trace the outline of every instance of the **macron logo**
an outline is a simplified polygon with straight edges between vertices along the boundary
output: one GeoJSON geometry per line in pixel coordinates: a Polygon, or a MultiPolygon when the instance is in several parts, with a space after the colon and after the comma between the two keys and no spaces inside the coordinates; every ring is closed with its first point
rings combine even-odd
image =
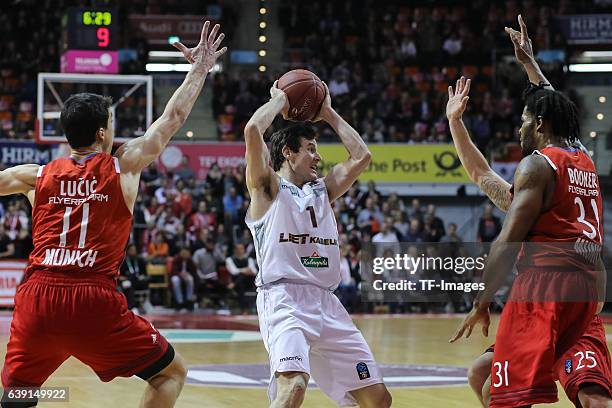
{"type": "Polygon", "coordinates": [[[285,357],[280,359],[280,362],[295,361],[302,361],[302,358],[299,356],[294,356],[290,357],[285,357]]]}

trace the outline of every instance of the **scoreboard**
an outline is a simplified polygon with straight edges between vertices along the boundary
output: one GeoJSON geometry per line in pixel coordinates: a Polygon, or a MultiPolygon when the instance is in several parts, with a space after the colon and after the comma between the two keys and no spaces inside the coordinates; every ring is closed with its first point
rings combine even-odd
{"type": "Polygon", "coordinates": [[[76,9],[74,8],[69,10],[67,17],[67,37],[66,48],[71,49],[94,50],[116,50],[117,46],[116,33],[117,22],[116,21],[116,12],[111,9],[102,10],[98,9],[76,9]]]}
{"type": "Polygon", "coordinates": [[[63,37],[62,72],[99,73],[118,73],[118,56],[116,51],[118,47],[118,13],[116,9],[110,8],[90,8],[74,7],[69,8],[62,21],[63,31],[63,37]]]}

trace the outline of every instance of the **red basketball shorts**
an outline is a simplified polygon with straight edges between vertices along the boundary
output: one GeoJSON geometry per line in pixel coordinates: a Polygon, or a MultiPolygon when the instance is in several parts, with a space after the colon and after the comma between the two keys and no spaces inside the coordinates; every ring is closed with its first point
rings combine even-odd
{"type": "Polygon", "coordinates": [[[36,272],[24,283],[18,287],[15,299],[15,307],[2,375],[3,387],[28,386],[39,387],[68,357],[73,356],[92,368],[102,381],[109,381],[116,377],[129,377],[133,375],[146,379],[156,374],[168,365],[174,357],[174,351],[163,336],[146,320],[133,314],[127,307],[125,297],[116,290],[114,279],[101,276],[70,276],[45,272],[36,272]]]}
{"type": "MultiPolygon", "coordinates": [[[[580,339],[556,362],[553,371],[553,378],[559,380],[568,398],[577,406],[578,393],[583,386],[590,384],[598,384],[612,396],[612,368],[610,353],[607,344],[605,331],[600,316],[595,316],[580,339]]],[[[486,352],[494,352],[495,344],[486,350],[486,352]]],[[[498,380],[497,373],[493,372],[498,380]]]]}
{"type": "Polygon", "coordinates": [[[576,403],[579,390],[583,386],[587,384],[598,384],[612,396],[612,368],[610,352],[607,346],[606,336],[602,321],[598,315],[591,322],[583,336],[579,339],[577,343],[556,362],[554,372],[564,389],[566,394],[571,401],[576,403]]]}
{"type": "Polygon", "coordinates": [[[557,401],[556,375],[554,371],[556,362],[575,345],[582,336],[595,316],[596,303],[578,302],[508,302],[504,308],[497,333],[491,376],[491,398],[490,407],[517,407],[541,403],[551,403],[557,401]]]}

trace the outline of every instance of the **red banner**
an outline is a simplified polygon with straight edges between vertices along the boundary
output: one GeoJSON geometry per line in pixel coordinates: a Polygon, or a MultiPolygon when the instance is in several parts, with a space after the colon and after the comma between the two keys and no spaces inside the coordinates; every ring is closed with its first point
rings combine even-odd
{"type": "Polygon", "coordinates": [[[188,143],[174,142],[165,149],[160,158],[160,164],[168,170],[173,170],[181,166],[182,158],[187,156],[189,164],[196,174],[197,178],[201,179],[205,178],[209,168],[216,162],[222,168],[229,166],[234,167],[246,164],[245,157],[245,153],[246,149],[244,143],[188,143]]]}
{"type": "Polygon", "coordinates": [[[27,265],[27,261],[9,260],[0,261],[0,306],[14,306],[14,297],[16,292],[16,288],[23,278],[24,271],[27,265]]]}

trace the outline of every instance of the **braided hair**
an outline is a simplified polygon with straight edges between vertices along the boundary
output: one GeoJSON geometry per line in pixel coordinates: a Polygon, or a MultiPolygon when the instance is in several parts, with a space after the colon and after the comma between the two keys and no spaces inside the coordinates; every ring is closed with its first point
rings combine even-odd
{"type": "Polygon", "coordinates": [[[553,135],[561,141],[566,141],[571,145],[579,140],[580,129],[578,115],[578,110],[575,104],[566,96],[561,92],[544,88],[548,84],[541,83],[537,85],[530,82],[523,93],[523,97],[527,111],[535,116],[547,121],[551,124],[553,135]]]}

